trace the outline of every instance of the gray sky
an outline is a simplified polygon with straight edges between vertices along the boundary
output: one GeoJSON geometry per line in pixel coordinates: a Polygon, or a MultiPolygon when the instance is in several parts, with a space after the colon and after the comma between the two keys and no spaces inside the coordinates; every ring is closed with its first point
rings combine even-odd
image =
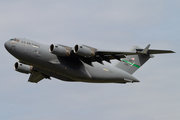
{"type": "Polygon", "coordinates": [[[179,77],[180,67],[179,62],[180,56],[179,52],[180,38],[180,0],[125,0],[93,0],[89,1],[77,0],[34,0],[28,1],[18,0],[14,1],[10,0],[0,1],[0,29],[1,37],[0,44],[2,45],[0,49],[1,57],[0,108],[0,118],[4,120],[38,120],[42,119],[47,120],[55,120],[59,119],[66,120],[90,120],[94,119],[99,120],[138,120],[142,119],[149,120],[170,120],[180,120],[179,110],[180,112],[180,81],[179,77]],[[55,43],[67,45],[72,47],[76,44],[84,44],[101,49],[116,50],[129,50],[134,44],[143,47],[151,43],[151,48],[162,49],[173,49],[177,54],[157,55],[149,61],[133,75],[142,82],[138,83],[124,85],[120,84],[103,84],[81,83],[70,83],[61,81],[53,78],[52,81],[45,79],[37,84],[27,83],[29,75],[22,74],[14,71],[13,66],[17,60],[10,55],[4,48],[4,42],[15,37],[28,38],[42,43],[49,44],[55,43]]]}

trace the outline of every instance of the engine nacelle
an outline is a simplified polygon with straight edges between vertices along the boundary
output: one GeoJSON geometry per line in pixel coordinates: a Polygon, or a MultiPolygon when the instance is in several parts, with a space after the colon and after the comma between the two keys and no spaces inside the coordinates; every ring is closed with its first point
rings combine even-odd
{"type": "Polygon", "coordinates": [[[18,62],[17,61],[14,65],[14,69],[19,72],[24,73],[26,73],[27,74],[32,72],[32,67],[28,65],[23,64],[18,62]]]}
{"type": "Polygon", "coordinates": [[[93,57],[95,54],[96,49],[83,45],[75,45],[74,49],[74,53],[76,53],[78,55],[86,57],[93,57]]]}
{"type": "Polygon", "coordinates": [[[50,52],[56,55],[61,56],[69,56],[71,52],[71,48],[66,46],[61,45],[57,45],[51,44],[49,50],[50,52]]]}

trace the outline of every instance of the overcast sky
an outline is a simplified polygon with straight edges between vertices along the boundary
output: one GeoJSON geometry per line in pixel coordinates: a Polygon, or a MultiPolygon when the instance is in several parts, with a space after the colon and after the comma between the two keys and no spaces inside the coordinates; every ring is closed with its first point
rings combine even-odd
{"type": "Polygon", "coordinates": [[[179,48],[180,42],[180,0],[91,0],[87,1],[81,0],[33,0],[29,1],[25,0],[0,0],[0,42],[1,46],[0,51],[1,55],[0,104],[0,119],[5,120],[55,120],[59,119],[64,120],[138,120],[179,120],[180,102],[180,67],[179,63],[180,59],[180,52],[179,48]],[[176,52],[175,54],[157,55],[137,71],[134,75],[141,83],[117,84],[75,83],[65,82],[54,78],[50,81],[45,79],[37,84],[27,82],[29,75],[19,73],[13,70],[13,64],[18,61],[8,53],[4,47],[4,43],[9,39],[16,37],[26,38],[49,45],[53,43],[63,44],[72,47],[76,44],[85,44],[99,49],[118,50],[129,50],[134,44],[144,48],[147,44],[151,44],[151,48],[162,49],[170,49],[176,52]]]}

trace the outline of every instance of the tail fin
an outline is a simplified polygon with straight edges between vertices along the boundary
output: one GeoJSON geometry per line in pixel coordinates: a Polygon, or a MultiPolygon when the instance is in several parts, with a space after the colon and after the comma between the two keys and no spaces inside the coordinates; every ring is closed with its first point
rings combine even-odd
{"type": "Polygon", "coordinates": [[[155,50],[149,49],[150,45],[150,43],[145,49],[141,49],[141,48],[137,46],[133,46],[131,50],[129,51],[136,51],[136,52],[141,54],[135,55],[126,56],[126,58],[122,58],[121,61],[116,63],[115,67],[119,68],[131,74],[132,74],[138,69],[147,61],[148,61],[150,57],[151,58],[155,57],[151,54],[155,54],[170,53],[174,53],[173,51],[169,50],[155,50]]]}

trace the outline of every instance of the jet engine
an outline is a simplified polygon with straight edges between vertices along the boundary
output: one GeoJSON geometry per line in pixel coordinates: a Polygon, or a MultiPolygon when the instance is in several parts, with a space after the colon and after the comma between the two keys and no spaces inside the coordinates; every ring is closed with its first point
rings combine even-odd
{"type": "Polygon", "coordinates": [[[32,67],[28,65],[23,64],[18,62],[17,61],[14,65],[14,69],[19,72],[24,73],[26,73],[27,74],[32,72],[32,67]]]}
{"type": "Polygon", "coordinates": [[[74,53],[81,56],[88,57],[93,57],[95,54],[96,49],[83,45],[75,45],[74,49],[74,53]]]}
{"type": "Polygon", "coordinates": [[[66,46],[61,45],[57,45],[51,44],[49,50],[50,52],[56,55],[61,56],[69,56],[71,52],[71,48],[66,46]]]}

